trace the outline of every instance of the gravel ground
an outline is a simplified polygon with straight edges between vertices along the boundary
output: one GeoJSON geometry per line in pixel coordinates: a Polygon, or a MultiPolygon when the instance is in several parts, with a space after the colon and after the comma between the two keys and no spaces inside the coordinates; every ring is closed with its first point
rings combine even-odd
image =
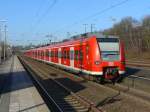
{"type": "Polygon", "coordinates": [[[100,108],[108,112],[150,112],[150,103],[146,101],[131,95],[126,94],[124,93],[118,94],[118,91],[115,90],[105,86],[91,82],[86,81],[71,74],[61,70],[56,69],[48,65],[35,61],[33,61],[33,59],[31,64],[31,60],[26,58],[26,60],[30,61],[31,66],[35,67],[35,66],[43,70],[43,74],[44,75],[40,76],[43,81],[52,77],[54,78],[73,91],[77,94],[78,94],[86,98],[91,101],[100,108]]]}
{"type": "Polygon", "coordinates": [[[150,94],[150,88],[149,84],[150,86],[150,81],[141,79],[133,78],[128,78],[124,79],[124,81],[120,84],[127,86],[128,86],[135,89],[140,90],[141,90],[150,94]]]}

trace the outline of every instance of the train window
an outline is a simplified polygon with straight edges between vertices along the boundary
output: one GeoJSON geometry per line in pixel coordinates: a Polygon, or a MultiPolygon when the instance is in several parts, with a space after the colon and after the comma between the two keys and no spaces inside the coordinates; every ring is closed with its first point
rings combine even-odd
{"type": "Polygon", "coordinates": [[[74,58],[74,51],[72,49],[70,52],[70,59],[73,60],[74,58]]]}
{"type": "Polygon", "coordinates": [[[55,51],[55,57],[58,57],[58,51],[55,51]]]}
{"type": "Polygon", "coordinates": [[[55,57],[55,51],[53,51],[53,57],[55,57]]]}
{"type": "Polygon", "coordinates": [[[75,60],[78,60],[78,50],[75,50],[75,60]]]}
{"type": "Polygon", "coordinates": [[[46,51],[44,51],[43,54],[43,56],[46,56],[46,51]]]}
{"type": "Polygon", "coordinates": [[[66,59],[68,59],[68,51],[66,51],[66,59]]]}
{"type": "Polygon", "coordinates": [[[61,52],[61,58],[65,57],[64,56],[64,54],[62,50],[61,52]]]}
{"type": "Polygon", "coordinates": [[[53,57],[53,51],[51,51],[51,57],[53,57]]]}
{"type": "Polygon", "coordinates": [[[97,38],[101,54],[101,58],[106,61],[110,61],[119,60],[119,39],[117,38],[97,38]]]}
{"type": "Polygon", "coordinates": [[[55,54],[53,54],[54,56],[52,57],[56,57],[56,51],[52,52],[55,54]]]}
{"type": "Polygon", "coordinates": [[[53,57],[55,57],[55,51],[53,51],[53,57]]]}
{"type": "Polygon", "coordinates": [[[70,54],[68,50],[67,52],[67,59],[71,58],[70,57],[70,54]]]}
{"type": "Polygon", "coordinates": [[[54,57],[54,51],[52,51],[52,57],[54,57]]]}
{"type": "Polygon", "coordinates": [[[46,52],[46,56],[49,57],[49,53],[47,49],[46,52]]]}
{"type": "Polygon", "coordinates": [[[82,60],[83,60],[83,53],[81,49],[79,52],[79,59],[82,60]]]}
{"type": "Polygon", "coordinates": [[[58,59],[58,52],[57,50],[56,54],[57,52],[57,55],[56,55],[58,59]]]}
{"type": "Polygon", "coordinates": [[[55,57],[55,51],[53,51],[53,57],[55,57]]]}
{"type": "Polygon", "coordinates": [[[42,56],[44,56],[44,51],[42,51],[42,56]]]}
{"type": "Polygon", "coordinates": [[[57,56],[56,55],[56,52],[54,50],[53,52],[53,57],[57,56]]]}
{"type": "Polygon", "coordinates": [[[52,51],[50,51],[50,57],[52,57],[52,51]]]}
{"type": "Polygon", "coordinates": [[[65,50],[64,53],[64,59],[66,59],[67,55],[66,57],[67,54],[65,50]]]}

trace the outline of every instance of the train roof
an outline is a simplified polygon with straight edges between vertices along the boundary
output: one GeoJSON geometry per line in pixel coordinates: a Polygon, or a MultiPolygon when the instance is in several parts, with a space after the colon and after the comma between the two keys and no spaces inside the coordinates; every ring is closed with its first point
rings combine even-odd
{"type": "Polygon", "coordinates": [[[95,32],[97,33],[87,33],[83,35],[86,35],[87,37],[96,36],[96,38],[120,38],[118,36],[110,35],[105,35],[99,32],[95,32]]]}
{"type": "Polygon", "coordinates": [[[46,48],[56,47],[68,45],[79,44],[80,41],[81,43],[81,39],[83,43],[90,38],[94,37],[97,38],[119,38],[119,37],[112,35],[103,35],[102,33],[96,32],[98,33],[86,33],[79,35],[73,36],[69,39],[67,39],[64,41],[59,42],[52,44],[41,47],[35,48],[28,50],[26,51],[35,50],[40,50],[46,48]]]}

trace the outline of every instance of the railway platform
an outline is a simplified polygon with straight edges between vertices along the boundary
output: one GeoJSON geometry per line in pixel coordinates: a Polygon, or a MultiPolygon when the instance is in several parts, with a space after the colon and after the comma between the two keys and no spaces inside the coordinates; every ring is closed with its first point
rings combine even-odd
{"type": "Polygon", "coordinates": [[[33,84],[32,81],[16,56],[12,56],[11,58],[2,64],[0,66],[0,112],[50,112],[50,111],[42,98],[33,84]]]}

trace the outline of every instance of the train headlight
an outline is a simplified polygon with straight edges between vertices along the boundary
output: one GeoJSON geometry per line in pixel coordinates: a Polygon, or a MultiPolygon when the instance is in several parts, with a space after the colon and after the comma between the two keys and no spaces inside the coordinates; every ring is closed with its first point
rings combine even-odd
{"type": "Polygon", "coordinates": [[[95,61],[95,64],[98,65],[100,64],[100,61],[95,61]]]}

